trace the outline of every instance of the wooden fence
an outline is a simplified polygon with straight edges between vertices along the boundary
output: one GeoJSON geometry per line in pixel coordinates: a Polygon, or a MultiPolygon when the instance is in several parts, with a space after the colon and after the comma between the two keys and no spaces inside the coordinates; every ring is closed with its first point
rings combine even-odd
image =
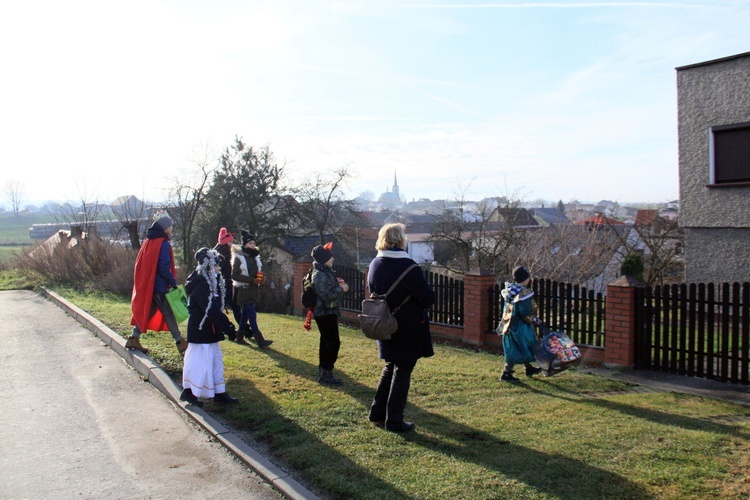
{"type": "MultiPolygon", "coordinates": [[[[532,282],[539,308],[539,317],[554,329],[566,332],[581,348],[585,362],[613,367],[649,369],[691,376],[711,378],[733,383],[750,384],[750,284],[695,284],[648,288],[629,277],[621,276],[607,286],[606,296],[571,284],[539,279],[532,282]]],[[[433,336],[476,348],[498,348],[502,339],[494,333],[503,306],[496,276],[482,269],[467,272],[462,281],[426,272],[425,276],[436,292],[436,303],[430,311],[433,336]]],[[[366,291],[366,273],[338,266],[335,271],[350,284],[350,292],[344,295],[342,320],[356,327],[358,313],[366,291]]],[[[310,266],[309,262],[295,262],[295,283],[299,283],[310,266]]],[[[293,293],[294,309],[297,314],[304,313],[298,293],[293,293]]]]}
{"type": "Polygon", "coordinates": [[[654,370],[690,376],[715,379],[727,382],[749,384],[750,314],[750,283],[726,283],[718,285],[701,283],[639,288],[636,293],[637,310],[636,333],[636,368],[654,370]]]}

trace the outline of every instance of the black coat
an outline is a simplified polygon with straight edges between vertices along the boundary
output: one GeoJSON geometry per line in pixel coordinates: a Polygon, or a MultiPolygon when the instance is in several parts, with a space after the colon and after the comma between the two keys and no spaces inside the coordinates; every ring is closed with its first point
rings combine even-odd
{"type": "Polygon", "coordinates": [[[217,244],[213,249],[221,256],[220,265],[221,274],[225,282],[226,296],[226,305],[230,306],[233,301],[232,291],[233,293],[233,286],[231,274],[232,274],[232,255],[231,246],[222,244],[217,244]]]}
{"type": "MultiPolygon", "coordinates": [[[[377,341],[380,358],[390,362],[400,362],[416,360],[422,357],[431,357],[434,353],[429,325],[429,318],[426,310],[434,303],[434,293],[424,277],[422,270],[417,266],[407,274],[388,297],[387,301],[392,311],[408,296],[412,296],[399,310],[395,315],[398,321],[398,329],[389,341],[377,341]]],[[[368,282],[370,292],[384,294],[402,273],[406,269],[415,263],[405,251],[395,249],[380,253],[370,264],[368,282]]]]}
{"type": "Polygon", "coordinates": [[[187,342],[192,343],[212,343],[224,340],[226,333],[236,331],[234,326],[223,311],[221,305],[221,300],[220,296],[214,296],[209,307],[210,288],[206,278],[194,270],[186,280],[185,289],[188,296],[188,309],[189,315],[187,329],[187,342]],[[202,321],[204,328],[199,328],[202,321]],[[205,315],[208,308],[208,316],[205,315]]]}

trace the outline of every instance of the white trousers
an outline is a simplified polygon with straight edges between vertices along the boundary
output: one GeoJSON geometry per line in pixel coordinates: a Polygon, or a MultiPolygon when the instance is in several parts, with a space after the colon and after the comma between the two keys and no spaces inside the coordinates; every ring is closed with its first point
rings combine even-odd
{"type": "Polygon", "coordinates": [[[183,374],[183,389],[190,389],[195,397],[212,398],[217,394],[226,392],[224,373],[223,356],[218,342],[208,344],[190,343],[184,357],[183,374]]]}

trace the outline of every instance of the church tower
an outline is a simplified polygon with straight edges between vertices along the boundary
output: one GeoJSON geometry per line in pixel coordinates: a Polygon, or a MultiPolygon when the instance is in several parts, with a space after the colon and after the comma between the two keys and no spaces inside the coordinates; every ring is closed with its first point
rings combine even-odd
{"type": "Polygon", "coordinates": [[[400,197],[400,193],[395,170],[394,171],[394,183],[391,191],[386,188],[386,192],[380,195],[378,202],[381,207],[393,210],[397,208],[402,205],[400,197]]]}

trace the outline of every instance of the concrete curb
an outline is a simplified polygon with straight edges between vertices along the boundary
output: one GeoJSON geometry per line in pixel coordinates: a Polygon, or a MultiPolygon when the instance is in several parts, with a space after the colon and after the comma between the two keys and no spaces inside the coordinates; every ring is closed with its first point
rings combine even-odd
{"type": "Polygon", "coordinates": [[[111,348],[141,375],[145,379],[179,407],[199,425],[220,442],[223,446],[251,468],[262,478],[287,498],[296,500],[311,499],[318,499],[318,497],[246,443],[242,439],[203,410],[193,405],[180,401],[179,397],[182,391],[162,368],[142,352],[125,348],[125,339],[94,317],[48,289],[41,287],[43,295],[88,329],[106,345],[111,348]]]}

